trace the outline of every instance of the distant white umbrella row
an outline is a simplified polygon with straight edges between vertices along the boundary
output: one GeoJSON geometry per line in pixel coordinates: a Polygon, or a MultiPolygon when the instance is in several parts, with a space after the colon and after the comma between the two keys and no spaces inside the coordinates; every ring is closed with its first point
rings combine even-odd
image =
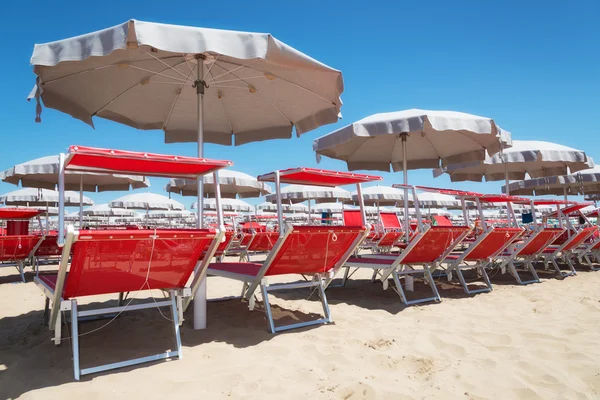
{"type": "MultiPolygon", "coordinates": [[[[221,196],[225,198],[251,198],[263,196],[271,193],[271,187],[264,182],[260,182],[254,177],[242,172],[226,169],[219,171],[219,180],[221,196]]],[[[169,183],[165,186],[165,191],[172,193],[176,193],[185,196],[196,196],[198,188],[197,180],[179,179],[171,179],[169,183]]],[[[205,175],[203,178],[203,190],[205,194],[214,195],[215,191],[214,175],[205,175]]]]}
{"type": "MultiPolygon", "coordinates": [[[[50,207],[54,206],[54,207],[58,206],[59,198],[59,193],[53,190],[45,189],[23,188],[1,195],[0,196],[0,203],[7,205],[20,206],[37,206],[42,207],[46,206],[50,207]]],[[[79,206],[82,199],[83,205],[93,205],[94,203],[90,198],[83,196],[76,192],[72,191],[65,191],[65,206],[79,206]]]]}

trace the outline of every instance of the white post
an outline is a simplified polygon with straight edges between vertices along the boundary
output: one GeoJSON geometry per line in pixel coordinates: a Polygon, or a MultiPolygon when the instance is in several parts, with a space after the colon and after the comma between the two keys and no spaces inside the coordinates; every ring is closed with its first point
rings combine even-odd
{"type": "MultiPolygon", "coordinates": [[[[410,232],[409,209],[408,188],[405,188],[404,191],[405,196],[404,201],[404,225],[406,242],[409,242],[410,232]]],[[[407,156],[407,152],[406,145],[408,133],[402,133],[401,138],[403,158],[403,184],[408,186],[407,156]]]]}
{"type": "Polygon", "coordinates": [[[463,196],[460,196],[461,205],[463,216],[465,226],[470,226],[469,217],[469,216],[465,199],[463,196]]]}
{"type": "Polygon", "coordinates": [[[531,212],[533,220],[533,225],[536,230],[538,227],[536,213],[535,207],[534,200],[530,200],[531,212]]]}
{"type": "Polygon", "coordinates": [[[501,155],[504,166],[505,181],[505,185],[506,189],[505,190],[505,194],[510,195],[509,181],[508,174],[508,164],[505,157],[504,150],[504,142],[501,142],[501,155]]]}
{"type": "Polygon", "coordinates": [[[58,245],[62,247],[64,244],[65,237],[64,236],[64,221],[65,195],[64,191],[65,167],[65,156],[62,152],[59,155],[59,174],[58,179],[59,201],[59,211],[58,241],[58,245]]]}
{"type": "Polygon", "coordinates": [[[364,205],[364,201],[362,193],[362,187],[360,183],[357,183],[357,195],[361,214],[361,218],[363,225],[363,226],[367,227],[367,219],[364,205]]]}
{"type": "Polygon", "coordinates": [[[311,200],[309,197],[308,202],[308,218],[307,223],[308,225],[312,225],[311,214],[311,200]]]}
{"type": "Polygon", "coordinates": [[[80,174],[80,188],[79,193],[80,197],[79,206],[79,229],[81,230],[83,226],[83,215],[82,211],[83,207],[83,176],[84,175],[80,174]]]}
{"type": "MultiPolygon", "coordinates": [[[[198,157],[203,159],[203,98],[204,94],[203,65],[204,56],[199,54],[195,56],[197,64],[197,78],[195,82],[197,97],[197,121],[198,157]]],[[[194,296],[194,329],[206,329],[206,306],[207,292],[206,277],[202,279],[194,296]]],[[[197,177],[197,228],[204,228],[203,208],[203,176],[197,177]]],[[[219,187],[215,176],[215,188],[219,187]]],[[[222,223],[222,213],[219,222],[222,223]]],[[[217,214],[219,219],[219,210],[217,214]]]]}
{"type": "MultiPolygon", "coordinates": [[[[277,212],[277,217],[279,230],[279,234],[281,237],[284,233],[283,216],[282,202],[281,195],[281,188],[280,173],[278,169],[275,173],[276,200],[277,212]]],[[[309,221],[310,219],[310,206],[309,207],[309,221]]],[[[310,199],[308,204],[310,205],[310,199]]]]}

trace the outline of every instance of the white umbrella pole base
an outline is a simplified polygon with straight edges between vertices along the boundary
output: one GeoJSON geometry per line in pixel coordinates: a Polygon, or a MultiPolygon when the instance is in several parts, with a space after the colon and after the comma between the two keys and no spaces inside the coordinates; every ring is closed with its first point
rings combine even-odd
{"type": "Polygon", "coordinates": [[[412,276],[408,275],[407,275],[404,277],[405,281],[405,290],[407,291],[414,292],[414,279],[412,276]]]}
{"type": "Polygon", "coordinates": [[[206,311],[207,309],[207,291],[206,276],[201,282],[194,296],[193,319],[193,324],[194,330],[206,329],[207,325],[206,311]]]}

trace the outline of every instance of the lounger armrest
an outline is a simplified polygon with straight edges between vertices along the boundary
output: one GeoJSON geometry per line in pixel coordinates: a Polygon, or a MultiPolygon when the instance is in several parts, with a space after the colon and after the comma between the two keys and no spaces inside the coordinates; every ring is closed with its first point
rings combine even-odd
{"type": "Polygon", "coordinates": [[[49,329],[54,330],[59,312],[64,285],[67,272],[67,268],[72,246],[79,236],[79,232],[75,230],[73,226],[69,225],[67,229],[67,235],[65,243],[63,247],[59,267],[56,285],[54,293],[54,298],[52,299],[53,305],[49,321],[49,329]]]}

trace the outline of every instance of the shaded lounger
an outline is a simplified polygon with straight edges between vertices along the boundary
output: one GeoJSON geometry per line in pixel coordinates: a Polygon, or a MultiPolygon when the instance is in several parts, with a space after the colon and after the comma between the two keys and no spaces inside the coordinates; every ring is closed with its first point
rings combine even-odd
{"type": "Polygon", "coordinates": [[[58,273],[41,275],[34,278],[35,283],[40,287],[46,296],[46,314],[52,301],[49,323],[50,329],[55,331],[54,340],[57,345],[61,342],[61,312],[70,311],[71,319],[71,338],[73,357],[74,375],[77,380],[83,375],[173,357],[182,358],[179,326],[182,320],[182,298],[191,296],[206,274],[206,269],[221,240],[222,232],[203,230],[90,230],[75,231],[73,227],[69,226],[58,273]],[[111,314],[157,307],[171,307],[176,349],[149,356],[84,369],[80,368],[78,318],[83,317],[111,314]],[[152,289],[161,289],[169,292],[171,299],[164,301],[153,300],[142,304],[131,304],[131,299],[126,306],[97,308],[78,311],[77,299],[85,296],[107,294],[119,294],[152,289]],[[195,269],[195,275],[191,288],[185,286],[195,269]],[[67,265],[71,249],[73,249],[70,267],[67,273],[67,265]],[[206,252],[207,256],[200,262],[201,255],[206,252]]]}
{"type": "Polygon", "coordinates": [[[332,322],[325,293],[326,285],[352,253],[368,232],[367,228],[360,226],[340,226],[330,227],[308,226],[294,226],[288,228],[284,234],[279,238],[263,263],[237,262],[214,263],[209,265],[208,274],[243,281],[242,296],[249,301],[251,311],[254,307],[254,294],[260,285],[270,331],[274,333],[281,331],[305,326],[332,322]],[[317,288],[323,308],[324,318],[305,322],[275,327],[268,295],[273,291],[298,288],[317,288]],[[274,284],[269,284],[266,277],[295,274],[314,276],[312,280],[301,282],[274,284]]]}

